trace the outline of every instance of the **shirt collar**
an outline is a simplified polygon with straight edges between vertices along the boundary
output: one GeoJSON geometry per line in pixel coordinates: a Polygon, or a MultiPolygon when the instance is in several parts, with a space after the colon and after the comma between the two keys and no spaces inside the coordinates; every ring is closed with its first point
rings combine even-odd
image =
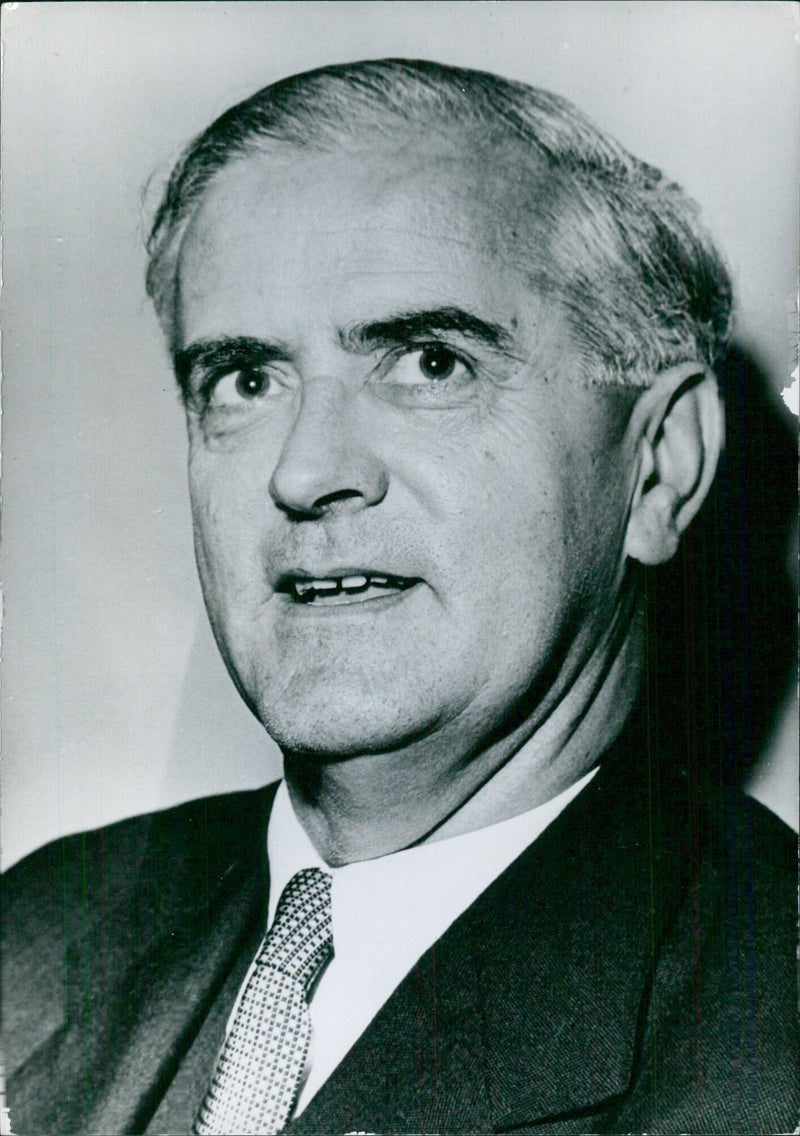
{"type": "Polygon", "coordinates": [[[369,941],[364,931],[366,917],[371,927],[393,936],[400,934],[410,940],[427,941],[433,924],[441,934],[481,891],[530,845],[594,776],[595,768],[554,798],[526,812],[478,830],[402,850],[378,858],[330,868],[320,856],[296,816],[284,781],[278,787],[269,823],[267,845],[270,873],[268,926],[272,924],[278,900],[288,881],[301,869],[318,867],[332,876],[333,940],[339,950],[351,946],[357,951],[369,941]]]}

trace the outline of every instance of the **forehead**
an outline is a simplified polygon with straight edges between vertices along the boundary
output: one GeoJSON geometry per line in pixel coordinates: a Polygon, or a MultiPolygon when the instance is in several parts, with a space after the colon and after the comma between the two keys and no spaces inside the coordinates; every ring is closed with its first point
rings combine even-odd
{"type": "Polygon", "coordinates": [[[178,265],[180,306],[184,317],[202,307],[208,320],[230,318],[231,304],[256,309],[265,302],[297,311],[320,304],[348,319],[370,314],[343,309],[372,304],[376,307],[481,302],[490,307],[531,298],[524,266],[541,201],[548,193],[544,176],[518,160],[502,161],[476,150],[469,154],[445,141],[414,140],[394,146],[321,153],[284,148],[238,160],[225,167],[211,183],[184,236],[178,265]]]}

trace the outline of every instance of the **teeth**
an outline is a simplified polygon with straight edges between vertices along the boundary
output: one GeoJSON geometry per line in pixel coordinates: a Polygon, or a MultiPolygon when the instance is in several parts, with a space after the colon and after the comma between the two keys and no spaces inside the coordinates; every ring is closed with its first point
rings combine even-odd
{"type": "MultiPolygon", "coordinates": [[[[327,585],[325,581],[295,581],[293,585],[294,590],[299,597],[303,597],[312,592],[326,589],[327,585]]],[[[335,588],[335,583],[331,582],[335,588]]]]}
{"type": "Polygon", "coordinates": [[[368,581],[368,577],[359,575],[355,576],[346,577],[341,580],[341,586],[344,591],[359,590],[367,587],[368,581]]]}
{"type": "Polygon", "coordinates": [[[402,578],[383,575],[354,575],[341,578],[325,578],[293,581],[290,586],[290,591],[298,601],[308,603],[318,597],[333,596],[342,593],[354,594],[365,590],[370,586],[382,588],[392,588],[402,590],[410,586],[412,581],[402,578]]]}

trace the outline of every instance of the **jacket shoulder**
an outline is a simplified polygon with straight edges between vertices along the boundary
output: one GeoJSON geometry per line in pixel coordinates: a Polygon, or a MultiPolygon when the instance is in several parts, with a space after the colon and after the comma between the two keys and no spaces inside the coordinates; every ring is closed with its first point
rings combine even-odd
{"type": "Polygon", "coordinates": [[[634,1089],[615,1119],[627,1131],[707,1131],[737,1133],[789,1131],[800,1109],[796,1063],[800,1050],[796,1006],[797,839],[792,830],[760,804],[747,798],[720,807],[712,839],[694,862],[684,902],[656,954],[642,1042],[642,1062],[634,1089]]]}

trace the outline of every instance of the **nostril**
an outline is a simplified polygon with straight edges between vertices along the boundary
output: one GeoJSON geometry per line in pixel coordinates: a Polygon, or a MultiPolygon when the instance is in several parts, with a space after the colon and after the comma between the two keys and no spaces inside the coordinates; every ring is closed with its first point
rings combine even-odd
{"type": "Polygon", "coordinates": [[[292,502],[276,497],[276,503],[279,509],[292,519],[314,519],[347,511],[348,505],[352,509],[361,508],[365,503],[363,494],[355,490],[341,490],[323,495],[311,501],[307,504],[302,504],[298,501],[292,502]]]}
{"type": "Polygon", "coordinates": [[[360,491],[353,489],[344,489],[322,495],[314,502],[313,511],[317,512],[328,511],[334,511],[338,505],[343,505],[349,501],[360,501],[364,496],[360,491]]]}

